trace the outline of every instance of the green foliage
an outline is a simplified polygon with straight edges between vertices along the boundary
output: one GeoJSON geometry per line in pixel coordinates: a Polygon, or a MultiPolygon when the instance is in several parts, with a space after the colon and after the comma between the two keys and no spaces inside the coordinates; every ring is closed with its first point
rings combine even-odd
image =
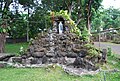
{"type": "Polygon", "coordinates": [[[115,9],[111,7],[112,8],[107,9],[99,8],[98,12],[97,10],[96,12],[93,8],[92,10],[94,13],[93,17],[92,18],[92,31],[95,32],[95,30],[100,31],[100,30],[102,27],[104,31],[105,30],[111,28],[118,28],[120,25],[119,20],[120,22],[120,14],[119,16],[120,12],[120,9],[115,9]]]}
{"type": "MultiPolygon", "coordinates": [[[[31,23],[30,21],[29,25],[30,31],[29,33],[31,37],[35,37],[37,34],[38,33],[40,32],[39,29],[43,29],[47,27],[47,28],[53,26],[50,23],[50,19],[48,15],[49,15],[48,13],[49,11],[53,11],[57,12],[60,11],[60,14],[58,13],[60,16],[61,13],[63,17],[64,15],[64,18],[70,21],[71,27],[73,28],[72,32],[73,31],[79,36],[81,36],[81,33],[79,29],[80,27],[84,26],[82,25],[86,26],[86,19],[87,13],[84,11],[87,11],[87,8],[88,0],[68,0],[70,1],[66,0],[50,0],[52,1],[48,0],[41,0],[41,4],[39,0],[18,0],[19,4],[23,5],[25,10],[27,8],[31,9],[34,8],[34,13],[28,15],[30,16],[29,19],[30,20],[36,22],[40,22],[38,23],[31,23]],[[76,28],[76,24],[75,24],[80,18],[81,20],[79,28],[77,26],[76,28]],[[69,13],[70,12],[70,8],[72,8],[71,11],[72,9],[71,15],[71,19],[67,12],[63,10],[68,10],[69,13]]],[[[27,23],[21,23],[25,21],[23,20],[22,19],[20,23],[15,21],[17,25],[17,26],[12,24],[11,31],[13,32],[18,36],[16,36],[11,33],[12,35],[12,37],[16,38],[25,36],[26,24],[27,23]],[[24,29],[24,31],[18,33],[17,31],[21,31],[19,30],[24,29]]],[[[94,2],[93,0],[92,7],[96,10],[97,10],[101,3],[101,0],[95,0],[94,2]]],[[[8,10],[9,5],[7,5],[7,6],[4,10],[4,11],[7,15],[9,8],[8,10]]],[[[9,4],[6,2],[12,3],[12,0],[3,0],[4,3],[9,4]]],[[[16,2],[16,0],[13,1],[16,2]]],[[[18,13],[14,13],[17,14],[18,14],[18,13]]],[[[15,11],[17,12],[17,10],[15,11]]],[[[5,14],[4,16],[6,16],[5,14]]]]}
{"type": "Polygon", "coordinates": [[[25,51],[22,45],[19,50],[19,54],[21,55],[24,54],[25,51]]]}
{"type": "Polygon", "coordinates": [[[5,47],[5,53],[15,53],[19,54],[20,48],[21,47],[25,48],[22,50],[26,50],[28,46],[28,43],[16,43],[14,44],[6,44],[5,47]]]}
{"type": "Polygon", "coordinates": [[[94,49],[89,49],[88,52],[89,56],[94,57],[94,56],[98,56],[100,54],[94,49]]]}
{"type": "Polygon", "coordinates": [[[9,32],[9,36],[12,38],[22,38],[26,37],[26,33],[27,25],[28,21],[27,23],[27,14],[14,14],[16,15],[12,14],[11,15],[12,20],[13,19],[10,23],[10,28],[11,28],[9,32]]]}
{"type": "Polygon", "coordinates": [[[7,23],[7,21],[0,21],[0,33],[7,33],[11,28],[6,24],[7,25],[3,25],[3,23],[7,23]]]}
{"type": "Polygon", "coordinates": [[[93,45],[89,44],[85,44],[84,47],[88,49],[94,49],[95,47],[93,45]]]}
{"type": "Polygon", "coordinates": [[[75,23],[70,17],[67,10],[60,10],[60,12],[51,12],[50,15],[54,14],[55,17],[63,17],[64,19],[69,21],[69,27],[71,28],[71,32],[75,33],[76,35],[81,36],[81,32],[79,28],[77,27],[75,23]]]}
{"type": "MultiPolygon", "coordinates": [[[[31,8],[31,9],[34,8],[34,13],[33,13],[29,15],[30,17],[29,18],[31,20],[36,22],[39,22],[39,23],[30,23],[30,26],[29,26],[30,27],[30,32],[29,32],[30,36],[34,37],[40,31],[38,30],[40,28],[43,29],[47,27],[48,28],[49,26],[52,26],[49,21],[48,14],[49,11],[55,11],[56,12],[61,10],[68,10],[69,13],[70,13],[70,8],[72,8],[71,10],[73,11],[71,12],[71,18],[70,17],[69,15],[67,15],[67,11],[65,11],[65,14],[64,11],[62,11],[60,12],[62,14],[62,16],[64,16],[64,18],[68,19],[70,22],[73,28],[76,28],[73,31],[75,30],[75,32],[78,32],[76,34],[78,34],[79,37],[81,35],[81,33],[79,29],[80,27],[82,27],[83,25],[86,26],[86,16],[87,16],[87,13],[86,13],[87,12],[87,5],[88,5],[88,2],[89,0],[70,0],[68,1],[68,0],[41,0],[41,3],[40,2],[39,0],[17,0],[19,3],[20,4],[24,6],[24,9],[29,8],[30,9],[31,8]],[[80,27],[79,28],[78,27],[77,28],[75,24],[80,18],[81,22],[80,22],[80,27]],[[46,27],[45,21],[47,23],[48,23],[46,27]],[[41,3],[43,3],[41,4],[41,3]],[[73,21],[73,20],[75,20],[73,21]],[[71,18],[72,18],[72,19],[71,18]],[[78,29],[77,29],[78,28],[78,29]],[[32,36],[33,35],[33,36],[32,36]]],[[[99,8],[100,5],[102,0],[95,0],[92,2],[92,8],[94,8],[96,10],[99,8]]],[[[3,1],[3,3],[5,3],[5,4],[9,4],[9,5],[7,5],[7,7],[4,9],[4,11],[7,14],[9,9],[8,8],[9,8],[10,3],[12,3],[12,0],[2,0],[1,2],[3,1]]],[[[23,27],[21,25],[23,25],[25,27],[27,26],[25,24],[21,24],[19,27],[18,26],[15,26],[16,28],[15,30],[18,30],[19,31],[19,29],[17,29],[17,28],[23,29],[23,27]]],[[[18,35],[18,34],[21,34],[19,36],[14,36],[14,37],[19,37],[24,35],[25,36],[24,30],[23,32],[24,34],[22,34],[19,32],[19,33],[16,33],[18,35]]],[[[12,30],[14,30],[13,28],[15,27],[13,26],[12,30]]],[[[16,2],[16,0],[13,1],[16,2]]],[[[18,11],[16,10],[16,12],[18,11]]],[[[4,15],[5,17],[6,15],[4,15]]],[[[19,22],[20,24],[21,22],[19,22]]],[[[14,13],[17,14],[17,13],[14,13]]],[[[22,21],[23,22],[24,20],[22,21]]],[[[18,23],[17,23],[19,25],[18,23]]],[[[25,28],[24,28],[25,29],[25,28]]]]}
{"type": "Polygon", "coordinates": [[[61,10],[58,12],[51,12],[50,15],[52,16],[53,13],[55,17],[63,17],[64,19],[69,21],[71,26],[75,26],[75,23],[70,17],[67,10],[61,10]]]}
{"type": "Polygon", "coordinates": [[[103,8],[99,8],[98,12],[97,10],[96,12],[95,9],[92,9],[92,10],[94,14],[92,18],[92,29],[91,27],[92,31],[93,32],[100,32],[101,28],[103,28],[104,24],[105,24],[102,20],[105,15],[104,12],[103,8]]]}
{"type": "Polygon", "coordinates": [[[6,33],[7,31],[7,29],[5,28],[0,27],[0,33],[6,33]]]}
{"type": "Polygon", "coordinates": [[[71,33],[72,32],[79,36],[80,37],[81,36],[81,32],[79,28],[75,26],[75,27],[71,29],[71,33]]]}
{"type": "Polygon", "coordinates": [[[82,31],[82,37],[84,41],[85,41],[85,40],[89,42],[90,40],[89,36],[90,38],[90,34],[88,32],[87,28],[85,26],[82,31]]]}
{"type": "Polygon", "coordinates": [[[105,25],[106,27],[107,28],[118,28],[120,25],[119,21],[120,19],[120,14],[119,16],[120,12],[120,9],[108,8],[110,9],[107,9],[105,10],[106,14],[108,17],[106,18],[105,16],[103,21],[107,22],[106,23],[105,25]]]}
{"type": "Polygon", "coordinates": [[[47,29],[53,26],[52,25],[50,18],[50,14],[51,13],[47,12],[47,10],[40,7],[37,7],[36,11],[35,9],[35,14],[32,14],[30,18],[29,17],[29,21],[32,21],[30,22],[29,23],[29,29],[30,29],[29,33],[30,37],[34,38],[36,36],[38,36],[36,35],[45,29],[47,29]],[[40,31],[40,29],[41,29],[41,30],[40,31]]]}
{"type": "Polygon", "coordinates": [[[12,28],[8,27],[4,28],[0,27],[0,33],[6,33],[12,28]]]}
{"type": "Polygon", "coordinates": [[[18,0],[20,4],[25,6],[29,6],[34,3],[34,0],[18,0]]]}
{"type": "Polygon", "coordinates": [[[54,15],[60,17],[58,16],[62,16],[64,19],[69,20],[71,19],[69,15],[68,16],[68,11],[66,10],[60,10],[60,12],[54,12],[56,13],[53,12],[51,12],[51,16],[52,14],[53,13],[54,13],[54,15]]]}
{"type": "Polygon", "coordinates": [[[110,56],[112,55],[112,50],[109,46],[108,49],[107,55],[110,56]]]}
{"type": "Polygon", "coordinates": [[[94,57],[95,56],[99,56],[99,53],[93,45],[89,44],[85,44],[84,46],[87,50],[88,54],[88,56],[94,57]]]}

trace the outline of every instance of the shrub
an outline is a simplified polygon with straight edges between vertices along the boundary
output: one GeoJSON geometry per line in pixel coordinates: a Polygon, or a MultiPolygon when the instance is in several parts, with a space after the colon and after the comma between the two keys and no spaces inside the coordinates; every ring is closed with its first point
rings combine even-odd
{"type": "Polygon", "coordinates": [[[87,50],[89,56],[93,57],[94,56],[99,56],[99,51],[97,51],[95,47],[91,44],[85,44],[84,46],[87,50]]]}
{"type": "Polygon", "coordinates": [[[89,43],[90,39],[90,36],[86,27],[85,26],[82,32],[82,36],[83,40],[87,40],[89,43]]]}
{"type": "Polygon", "coordinates": [[[112,55],[112,51],[110,47],[108,47],[108,50],[107,55],[110,56],[112,55]]]}

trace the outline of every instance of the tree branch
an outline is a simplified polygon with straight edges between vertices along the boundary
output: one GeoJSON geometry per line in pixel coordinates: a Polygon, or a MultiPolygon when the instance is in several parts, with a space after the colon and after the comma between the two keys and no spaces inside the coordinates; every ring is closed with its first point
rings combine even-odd
{"type": "Polygon", "coordinates": [[[77,21],[76,26],[79,24],[82,19],[80,17],[77,21]]]}
{"type": "Polygon", "coordinates": [[[3,11],[2,17],[3,19],[3,15],[7,14],[6,10],[7,12],[9,8],[9,6],[12,2],[12,0],[7,0],[5,3],[5,5],[3,11]]]}

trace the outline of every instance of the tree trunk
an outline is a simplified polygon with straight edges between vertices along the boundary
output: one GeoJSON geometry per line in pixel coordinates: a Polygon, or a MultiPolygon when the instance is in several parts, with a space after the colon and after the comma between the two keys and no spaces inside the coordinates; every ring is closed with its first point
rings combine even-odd
{"type": "Polygon", "coordinates": [[[28,6],[28,14],[27,25],[27,30],[26,28],[27,32],[26,31],[27,34],[27,42],[29,42],[29,11],[30,13],[29,8],[28,6]]]}
{"type": "Polygon", "coordinates": [[[91,33],[90,30],[91,32],[91,27],[90,16],[88,16],[87,21],[87,26],[89,35],[91,33]]]}
{"type": "Polygon", "coordinates": [[[79,24],[82,19],[80,17],[77,21],[76,26],[79,24]]]}
{"type": "Polygon", "coordinates": [[[69,11],[69,15],[71,18],[71,14],[72,10],[71,5],[68,9],[69,11]]]}
{"type": "MultiPolygon", "coordinates": [[[[5,0],[1,1],[1,7],[2,9],[3,7],[2,16],[3,21],[1,22],[3,22],[1,26],[2,28],[6,28],[7,26],[7,21],[8,21],[6,17],[7,16],[7,12],[9,8],[9,6],[12,2],[12,0],[5,0]],[[4,8],[3,5],[3,3],[2,5],[3,1],[5,5],[4,4],[4,8]]],[[[3,53],[4,51],[6,39],[6,32],[2,33],[4,32],[0,32],[0,53],[3,53]]]]}
{"type": "Polygon", "coordinates": [[[79,0],[77,1],[78,5],[78,14],[76,24],[76,26],[79,24],[82,19],[83,14],[82,16],[82,9],[81,11],[82,5],[81,0],[79,0]]]}
{"type": "Polygon", "coordinates": [[[91,9],[92,1],[94,0],[89,0],[88,2],[87,11],[88,11],[87,15],[88,13],[87,18],[87,24],[88,32],[90,35],[91,31],[91,9]]]}
{"type": "Polygon", "coordinates": [[[6,39],[6,34],[2,33],[0,33],[0,53],[3,53],[4,51],[6,39]]]}
{"type": "Polygon", "coordinates": [[[67,6],[70,17],[71,17],[72,10],[74,5],[74,1],[67,0],[69,1],[66,2],[65,0],[65,3],[67,6]]]}
{"type": "MultiPolygon", "coordinates": [[[[6,36],[7,32],[0,32],[0,53],[3,53],[4,51],[6,39],[6,36]]],[[[7,26],[7,20],[3,20],[1,27],[4,28],[8,27],[7,26]]]]}

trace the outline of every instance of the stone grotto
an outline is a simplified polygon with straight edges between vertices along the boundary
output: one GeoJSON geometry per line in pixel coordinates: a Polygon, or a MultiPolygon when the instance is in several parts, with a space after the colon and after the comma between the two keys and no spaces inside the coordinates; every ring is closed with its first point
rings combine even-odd
{"type": "Polygon", "coordinates": [[[43,34],[40,33],[34,40],[30,42],[30,44],[28,48],[24,53],[19,56],[9,55],[4,54],[2,55],[4,56],[0,55],[0,62],[5,62],[4,64],[0,63],[0,67],[4,66],[5,63],[10,64],[11,62],[13,66],[18,67],[31,67],[31,66],[35,67],[45,65],[54,64],[58,64],[65,67],[63,67],[66,72],[71,71],[71,68],[76,71],[77,69],[77,73],[80,74],[80,69],[84,69],[88,71],[95,71],[99,69],[96,65],[99,61],[101,58],[100,56],[96,57],[90,57],[88,53],[88,49],[87,49],[83,46],[88,43],[86,41],[82,41],[76,34],[72,33],[68,30],[66,31],[63,24],[63,26],[64,32],[63,29],[61,33],[59,33],[59,28],[54,27],[53,29],[49,29],[43,34]],[[34,65],[36,66],[33,66],[34,65]]]}

